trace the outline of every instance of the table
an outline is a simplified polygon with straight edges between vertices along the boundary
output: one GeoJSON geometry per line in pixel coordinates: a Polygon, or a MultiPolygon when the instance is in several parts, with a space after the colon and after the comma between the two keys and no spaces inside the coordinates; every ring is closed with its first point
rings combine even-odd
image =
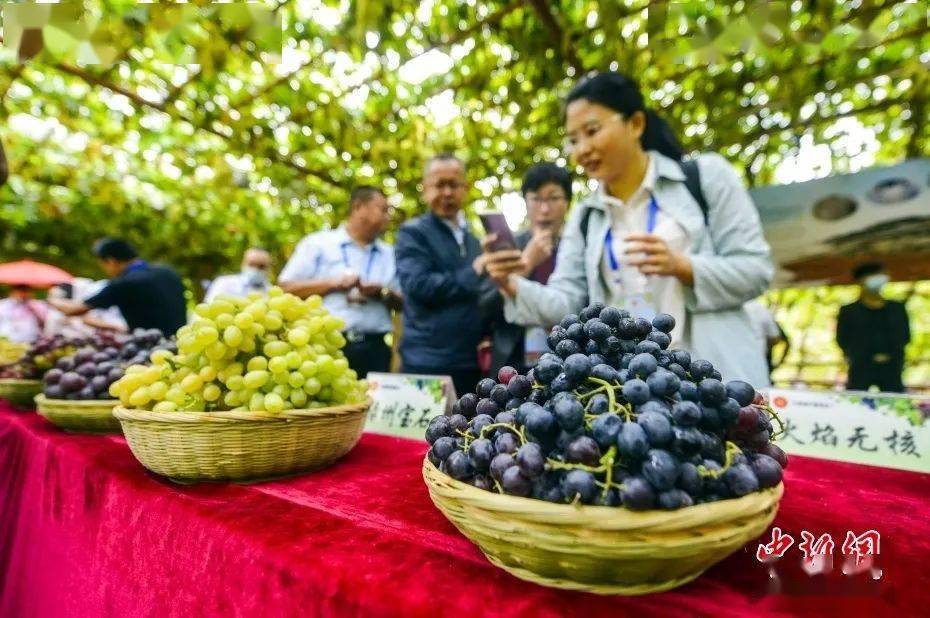
{"type": "MultiPolygon", "coordinates": [[[[833,532],[838,553],[847,528],[860,533],[872,527],[882,533],[881,562],[884,573],[877,596],[766,595],[767,570],[756,561],[753,542],[691,584],[670,592],[642,597],[609,597],[550,589],[521,581],[491,565],[433,506],[419,473],[426,443],[366,433],[355,450],[328,470],[287,480],[250,485],[224,484],[177,485],[148,473],[135,461],[122,437],[67,435],[34,413],[15,411],[0,401],[0,616],[289,616],[293,615],[370,616],[611,616],[645,612],[663,615],[787,615],[807,610],[873,612],[914,615],[930,606],[928,511],[930,504],[930,475],[796,457],[787,470],[786,493],[775,524],[800,539],[801,529],[833,532]]],[[[795,563],[799,554],[788,554],[781,563],[795,563]]]]}

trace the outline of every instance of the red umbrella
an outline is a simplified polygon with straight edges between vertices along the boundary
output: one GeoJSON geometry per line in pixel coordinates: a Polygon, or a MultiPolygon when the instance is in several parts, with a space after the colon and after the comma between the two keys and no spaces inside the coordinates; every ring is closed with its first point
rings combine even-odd
{"type": "Polygon", "coordinates": [[[47,288],[58,284],[71,282],[74,278],[67,272],[54,266],[29,260],[22,260],[15,262],[0,264],[0,284],[13,285],[23,285],[36,288],[47,288]]]}

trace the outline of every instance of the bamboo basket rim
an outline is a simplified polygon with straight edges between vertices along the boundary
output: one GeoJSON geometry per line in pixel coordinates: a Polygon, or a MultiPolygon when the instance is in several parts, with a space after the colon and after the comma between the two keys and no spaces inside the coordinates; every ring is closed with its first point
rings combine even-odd
{"type": "Polygon", "coordinates": [[[32,379],[10,378],[0,378],[0,385],[42,385],[42,379],[32,379]]]}
{"type": "Polygon", "coordinates": [[[671,531],[694,527],[732,517],[744,517],[761,513],[780,501],[784,491],[783,481],[774,487],[751,493],[739,498],[728,498],[714,502],[698,504],[670,511],[659,509],[635,511],[622,507],[565,504],[553,503],[539,499],[507,495],[480,489],[458,480],[439,470],[428,458],[424,458],[423,476],[431,492],[435,491],[445,497],[468,502],[478,508],[504,513],[519,514],[522,520],[569,525],[580,528],[590,526],[603,530],[625,530],[645,528],[658,532],[664,530],[671,531]],[[450,489],[444,489],[439,483],[446,484],[450,489]]]}
{"type": "Polygon", "coordinates": [[[318,417],[340,415],[352,415],[368,409],[373,402],[370,397],[361,402],[315,409],[291,410],[274,413],[263,411],[190,411],[158,412],[127,408],[118,404],[113,410],[113,415],[121,421],[140,421],[170,424],[261,422],[287,422],[297,420],[309,420],[318,417]]]}
{"type": "Polygon", "coordinates": [[[58,406],[65,405],[76,408],[94,408],[106,406],[114,406],[120,401],[116,399],[96,400],[78,400],[58,399],[48,398],[42,392],[34,397],[36,404],[45,403],[58,406]]]}

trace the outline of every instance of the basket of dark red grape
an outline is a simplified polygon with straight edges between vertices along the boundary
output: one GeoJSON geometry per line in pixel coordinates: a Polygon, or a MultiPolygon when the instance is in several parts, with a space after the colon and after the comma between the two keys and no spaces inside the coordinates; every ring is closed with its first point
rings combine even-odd
{"type": "Polygon", "coordinates": [[[43,336],[32,343],[21,357],[0,367],[0,397],[22,408],[32,408],[34,396],[42,391],[41,377],[59,358],[71,354],[84,341],[71,339],[59,335],[43,336]]]}
{"type": "Polygon", "coordinates": [[[112,412],[118,401],[109,394],[110,385],[123,376],[125,368],[131,365],[148,364],[152,355],[169,354],[176,351],[175,343],[163,337],[158,329],[137,329],[130,335],[119,335],[109,332],[101,332],[82,342],[82,346],[72,355],[60,359],[42,378],[43,392],[36,397],[37,412],[63,430],[80,433],[119,433],[122,427],[112,412]]]}
{"type": "Polygon", "coordinates": [[[625,311],[593,302],[578,315],[567,315],[547,336],[550,349],[525,376],[506,366],[495,379],[484,379],[455,403],[451,415],[433,418],[425,435],[431,447],[422,470],[433,502],[462,533],[479,546],[491,562],[518,577],[549,586],[607,594],[642,594],[671,589],[687,582],[764,532],[774,518],[783,489],[781,472],[788,462],[783,451],[771,442],[781,422],[754,387],[743,381],[724,382],[710,362],[692,358],[687,351],[668,349],[675,319],[663,313],[651,321],[632,317],[625,311]]]}

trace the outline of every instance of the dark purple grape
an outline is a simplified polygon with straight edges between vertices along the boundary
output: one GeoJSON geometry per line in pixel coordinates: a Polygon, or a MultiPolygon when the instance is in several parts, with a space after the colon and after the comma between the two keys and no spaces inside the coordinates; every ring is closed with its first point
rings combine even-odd
{"type": "Polygon", "coordinates": [[[497,384],[492,389],[490,399],[497,404],[501,408],[506,405],[511,396],[506,386],[502,384],[497,384]]]}
{"type": "Polygon", "coordinates": [[[110,356],[102,352],[98,352],[92,355],[91,361],[96,364],[102,363],[110,360],[110,356]]]}
{"type": "Polygon", "coordinates": [[[476,393],[479,398],[486,398],[490,396],[491,389],[498,384],[492,379],[488,378],[484,378],[477,383],[476,389],[476,393]]]}
{"type": "Polygon", "coordinates": [[[598,415],[607,413],[609,410],[609,400],[606,394],[600,393],[592,396],[588,403],[588,413],[598,415]]]}
{"type": "Polygon", "coordinates": [[[468,456],[460,450],[455,450],[445,461],[446,467],[449,475],[458,480],[468,480],[475,472],[468,456]]]}
{"type": "Polygon", "coordinates": [[[90,387],[97,393],[104,393],[107,391],[110,384],[106,376],[98,375],[91,379],[90,383],[90,387]]]}
{"type": "Polygon", "coordinates": [[[493,487],[492,481],[487,477],[483,475],[476,475],[470,482],[470,484],[479,489],[487,491],[491,491],[493,487]]]}
{"type": "Polygon", "coordinates": [[[466,393],[458,400],[460,413],[467,418],[472,418],[476,413],[476,408],[478,401],[477,395],[473,393],[466,393]]]}
{"type": "Polygon", "coordinates": [[[623,506],[632,510],[645,510],[653,508],[655,504],[655,494],[653,489],[649,483],[643,478],[639,476],[633,476],[623,480],[620,496],[623,506]]]}
{"type": "Polygon", "coordinates": [[[559,325],[564,329],[568,328],[572,325],[579,322],[579,316],[575,314],[568,314],[562,318],[559,325]]]}
{"type": "Polygon", "coordinates": [[[73,371],[87,378],[90,378],[96,375],[96,365],[92,362],[86,362],[77,366],[73,371]]]}
{"type": "Polygon", "coordinates": [[[70,371],[74,369],[75,363],[73,357],[64,357],[59,359],[55,366],[57,368],[64,372],[70,371]]]}
{"type": "Polygon", "coordinates": [[[497,378],[499,383],[505,386],[508,385],[511,379],[518,375],[518,371],[514,368],[510,366],[504,366],[498,371],[497,378]]]}
{"type": "Polygon", "coordinates": [[[525,376],[517,375],[512,377],[507,386],[507,388],[511,396],[515,398],[524,398],[528,396],[532,390],[532,382],[525,376]]]}
{"type": "Polygon", "coordinates": [[[505,411],[509,411],[517,409],[521,405],[526,401],[520,398],[512,398],[507,401],[504,407],[505,411]]]}
{"type": "Polygon", "coordinates": [[[531,479],[539,477],[545,470],[545,460],[540,445],[531,442],[524,445],[519,448],[516,455],[516,462],[524,476],[531,479]]]}
{"type": "Polygon", "coordinates": [[[657,502],[659,507],[666,510],[674,510],[694,505],[692,498],[684,491],[680,489],[669,489],[671,490],[660,492],[658,495],[657,502]]]}
{"type": "Polygon", "coordinates": [[[671,333],[675,326],[675,321],[674,317],[666,313],[660,313],[653,318],[651,326],[657,330],[666,334],[671,333]]]}
{"type": "Polygon", "coordinates": [[[123,377],[125,371],[120,367],[115,367],[109,371],[107,375],[108,381],[112,382],[111,383],[116,381],[123,377]]]}
{"type": "Polygon", "coordinates": [[[650,447],[649,440],[642,426],[634,422],[627,422],[622,425],[617,438],[617,448],[620,455],[627,460],[631,462],[638,461],[645,457],[650,447]]]}
{"type": "Polygon", "coordinates": [[[505,493],[512,495],[525,497],[530,495],[532,488],[532,482],[523,474],[518,466],[511,466],[503,472],[501,480],[501,485],[505,493]]]}
{"type": "Polygon", "coordinates": [[[578,343],[571,339],[564,339],[557,344],[554,352],[564,359],[574,354],[579,354],[582,350],[578,343]]]}
{"type": "Polygon", "coordinates": [[[686,492],[692,497],[699,497],[703,494],[704,482],[700,474],[696,465],[689,462],[681,464],[681,473],[678,482],[678,487],[686,492]]]}
{"type": "Polygon", "coordinates": [[[699,383],[703,379],[711,377],[714,370],[713,365],[708,361],[700,359],[696,359],[691,362],[689,369],[692,379],[695,383],[699,383]]]}
{"type": "Polygon", "coordinates": [[[577,499],[586,504],[592,503],[597,495],[598,490],[595,477],[592,473],[582,470],[570,470],[563,478],[561,484],[562,493],[570,501],[577,499]]]}
{"type": "Polygon", "coordinates": [[[755,389],[747,382],[739,380],[734,380],[726,383],[726,392],[727,396],[733,398],[739,403],[739,407],[744,407],[750,405],[755,397],[756,393],[755,389]]]}
{"type": "Polygon", "coordinates": [[[487,472],[490,463],[495,454],[494,448],[492,443],[489,439],[483,438],[479,438],[472,442],[468,450],[469,459],[472,465],[478,473],[483,473],[487,472]]]}
{"type": "Polygon", "coordinates": [[[498,453],[491,461],[489,468],[490,474],[492,478],[498,481],[502,481],[503,475],[506,470],[516,465],[513,455],[509,453],[498,453]]]}
{"type": "Polygon", "coordinates": [[[81,365],[88,362],[92,361],[93,355],[97,352],[92,348],[82,348],[73,355],[74,362],[77,366],[81,365]]]}
{"type": "Polygon", "coordinates": [[[677,425],[684,427],[693,427],[702,421],[702,411],[698,404],[686,400],[678,402],[673,406],[672,413],[672,418],[677,425]]]}
{"type": "Polygon", "coordinates": [[[555,418],[563,430],[571,431],[581,427],[584,419],[584,408],[580,402],[572,396],[564,398],[557,402],[554,407],[555,418]]]}
{"type": "Polygon", "coordinates": [[[57,384],[64,373],[61,369],[53,368],[46,372],[44,376],[43,375],[43,380],[46,385],[50,385],[57,384]]]}
{"type": "Polygon", "coordinates": [[[480,414],[470,421],[470,426],[469,433],[477,438],[483,437],[483,429],[494,422],[494,418],[488,415],[480,414]]]}
{"type": "Polygon", "coordinates": [[[763,454],[756,454],[751,461],[751,467],[757,478],[760,488],[767,488],[777,486],[781,481],[783,476],[781,467],[775,459],[763,454]]]}
{"type": "Polygon", "coordinates": [[[452,435],[457,436],[459,432],[464,432],[468,430],[468,421],[463,415],[459,414],[455,414],[449,417],[449,422],[451,427],[453,431],[452,435]]]}
{"type": "Polygon", "coordinates": [[[541,406],[536,406],[526,415],[524,424],[527,430],[531,432],[534,436],[540,437],[553,435],[557,431],[558,427],[554,415],[541,406]]]}
{"type": "Polygon", "coordinates": [[[628,367],[630,374],[640,379],[644,379],[658,368],[657,360],[652,354],[646,353],[638,353],[631,358],[628,367]]]}
{"type": "Polygon", "coordinates": [[[87,380],[79,374],[74,372],[66,372],[60,377],[59,384],[65,393],[74,393],[79,391],[85,387],[87,383],[87,380]]]}
{"type": "Polygon", "coordinates": [[[77,397],[81,400],[94,400],[96,396],[95,390],[89,384],[80,390],[77,397]]]}
{"type": "Polygon", "coordinates": [[[505,411],[497,414],[494,418],[494,424],[502,424],[513,425],[515,422],[515,412],[511,411],[505,411]]]}
{"type": "Polygon", "coordinates": [[[432,447],[430,450],[440,462],[446,460],[450,454],[456,450],[455,440],[450,437],[440,437],[434,442],[432,447]]]}
{"type": "Polygon", "coordinates": [[[740,497],[759,490],[759,482],[752,468],[748,465],[744,463],[739,463],[732,466],[724,472],[723,479],[731,493],[736,497],[740,497]]]}
{"type": "Polygon", "coordinates": [[[493,417],[497,415],[500,411],[500,406],[492,400],[488,398],[478,400],[476,407],[476,411],[478,415],[487,415],[493,417]]]}
{"type": "Polygon", "coordinates": [[[494,442],[495,450],[499,453],[506,453],[515,454],[520,445],[519,438],[513,432],[507,431],[503,431],[495,437],[494,442]]]}
{"type": "Polygon", "coordinates": [[[430,445],[434,444],[439,437],[449,436],[450,438],[453,434],[453,431],[449,421],[449,416],[441,415],[432,419],[427,427],[425,436],[427,441],[430,445]]]}
{"type": "Polygon", "coordinates": [[[622,425],[622,421],[618,415],[611,413],[598,415],[594,420],[591,426],[591,435],[601,449],[606,450],[615,444],[622,425]]]}
{"type": "Polygon", "coordinates": [[[627,380],[623,385],[622,392],[624,398],[630,403],[634,405],[638,405],[643,404],[648,401],[651,395],[651,391],[647,383],[641,379],[637,378],[627,380]]]}
{"type": "Polygon", "coordinates": [[[587,436],[582,436],[577,438],[569,444],[565,450],[565,456],[567,461],[592,466],[597,466],[601,457],[601,452],[596,442],[591,438],[587,436]]]}
{"type": "Polygon", "coordinates": [[[718,406],[727,401],[727,392],[725,386],[718,380],[711,378],[704,378],[698,385],[698,389],[701,403],[710,406],[718,406]]]}
{"type": "Polygon", "coordinates": [[[641,470],[643,477],[656,489],[660,491],[665,491],[673,488],[680,474],[680,467],[678,462],[675,457],[665,450],[657,449],[653,449],[648,452],[645,460],[642,465],[641,470]]]}
{"type": "Polygon", "coordinates": [[[783,469],[787,468],[788,463],[788,459],[786,454],[780,447],[773,443],[769,442],[760,451],[760,453],[768,456],[775,460],[780,466],[783,469]]]}
{"type": "Polygon", "coordinates": [[[62,399],[65,394],[62,388],[57,384],[53,384],[45,387],[44,392],[45,396],[50,399],[62,399]]]}
{"type": "Polygon", "coordinates": [[[615,307],[605,307],[599,315],[600,321],[611,327],[617,327],[622,317],[620,310],[615,307]]]}

